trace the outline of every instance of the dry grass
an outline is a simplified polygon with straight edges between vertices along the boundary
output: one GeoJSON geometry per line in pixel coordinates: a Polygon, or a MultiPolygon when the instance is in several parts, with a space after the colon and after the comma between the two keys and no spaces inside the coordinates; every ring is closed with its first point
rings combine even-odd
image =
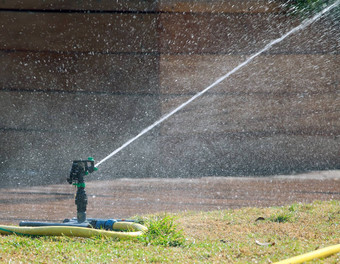
{"type": "MultiPolygon", "coordinates": [[[[246,208],[237,210],[217,211],[204,213],[200,212],[194,212],[181,217],[179,220],[185,231],[186,236],[191,238],[194,243],[201,243],[205,241],[209,244],[213,244],[217,245],[222,243],[228,246],[220,247],[219,257],[214,256],[215,260],[220,259],[223,254],[230,262],[243,263],[268,263],[327,246],[340,243],[340,206],[339,201],[333,201],[329,202],[316,202],[312,204],[294,204],[290,206],[273,208],[246,208]],[[268,246],[259,246],[256,241],[271,244],[268,246]]],[[[326,260],[320,261],[320,263],[336,263],[340,262],[340,256],[334,256],[326,260]]]]}

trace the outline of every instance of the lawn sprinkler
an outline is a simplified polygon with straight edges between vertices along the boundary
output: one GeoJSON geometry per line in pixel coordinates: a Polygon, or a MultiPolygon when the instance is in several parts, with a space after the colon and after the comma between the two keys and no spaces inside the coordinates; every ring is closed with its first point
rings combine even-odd
{"type": "Polygon", "coordinates": [[[86,213],[87,205],[88,201],[85,189],[85,184],[84,177],[89,174],[97,170],[97,169],[94,165],[94,159],[90,157],[86,160],[75,160],[73,161],[69,177],[67,178],[67,182],[74,185],[77,189],[75,199],[75,203],[77,207],[77,217],[70,219],[66,219],[61,223],[38,222],[24,221],[19,222],[19,226],[33,227],[50,226],[63,226],[82,227],[98,229],[113,230],[113,225],[117,222],[138,222],[134,220],[116,219],[106,219],[92,218],[86,219],[86,213]]]}
{"type": "Polygon", "coordinates": [[[75,203],[77,206],[77,221],[78,223],[82,223],[86,221],[86,220],[87,196],[85,190],[85,185],[84,176],[88,175],[90,173],[98,169],[94,166],[94,159],[92,158],[88,158],[88,160],[77,160],[73,161],[73,162],[69,178],[67,178],[67,182],[76,186],[77,190],[75,198],[75,203]]]}

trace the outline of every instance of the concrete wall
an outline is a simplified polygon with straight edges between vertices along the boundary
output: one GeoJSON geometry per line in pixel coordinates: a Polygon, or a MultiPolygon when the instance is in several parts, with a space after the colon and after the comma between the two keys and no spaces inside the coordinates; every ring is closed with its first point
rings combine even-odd
{"type": "MultiPolygon", "coordinates": [[[[36,184],[50,182],[64,182],[73,160],[90,156],[101,159],[163,115],[215,81],[268,43],[299,23],[298,18],[287,18],[277,2],[264,1],[104,1],[29,1],[1,1],[0,6],[0,111],[0,153],[1,157],[0,176],[6,184],[36,184]]],[[[340,165],[339,122],[339,21],[328,16],[299,33],[280,43],[158,127],[100,166],[98,173],[89,178],[140,177],[190,177],[214,175],[259,175],[318,169],[336,168],[340,165]]]]}

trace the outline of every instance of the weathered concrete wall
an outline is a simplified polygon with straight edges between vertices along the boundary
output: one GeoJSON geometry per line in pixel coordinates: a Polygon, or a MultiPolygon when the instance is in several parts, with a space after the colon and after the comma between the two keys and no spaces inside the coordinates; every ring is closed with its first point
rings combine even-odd
{"type": "MultiPolygon", "coordinates": [[[[1,156],[0,175],[4,182],[37,184],[48,181],[63,182],[71,167],[71,160],[91,156],[101,159],[163,115],[232,69],[266,44],[297,24],[297,19],[289,18],[282,14],[278,2],[268,1],[112,1],[31,1],[1,1],[0,6],[0,112],[1,156]]],[[[337,20],[325,17],[302,32],[275,46],[151,132],[102,165],[94,177],[190,177],[212,175],[257,175],[317,169],[336,168],[340,163],[339,146],[339,44],[340,34],[337,20]]]]}

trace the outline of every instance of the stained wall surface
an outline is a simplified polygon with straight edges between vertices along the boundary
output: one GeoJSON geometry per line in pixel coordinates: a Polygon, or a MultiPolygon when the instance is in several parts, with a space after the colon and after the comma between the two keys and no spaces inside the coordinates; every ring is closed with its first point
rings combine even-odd
{"type": "MultiPolygon", "coordinates": [[[[178,0],[164,1],[4,1],[0,2],[0,156],[0,176],[5,185],[43,184],[47,182],[65,182],[72,160],[92,156],[100,160],[162,116],[212,83],[269,43],[300,23],[298,17],[287,17],[279,1],[260,0],[236,1],[183,1],[178,0]]],[[[340,165],[339,76],[340,71],[339,46],[339,21],[330,14],[276,45],[195,101],[99,167],[99,172],[88,178],[143,177],[194,177],[214,175],[262,175],[321,169],[335,169],[340,165]]]]}

